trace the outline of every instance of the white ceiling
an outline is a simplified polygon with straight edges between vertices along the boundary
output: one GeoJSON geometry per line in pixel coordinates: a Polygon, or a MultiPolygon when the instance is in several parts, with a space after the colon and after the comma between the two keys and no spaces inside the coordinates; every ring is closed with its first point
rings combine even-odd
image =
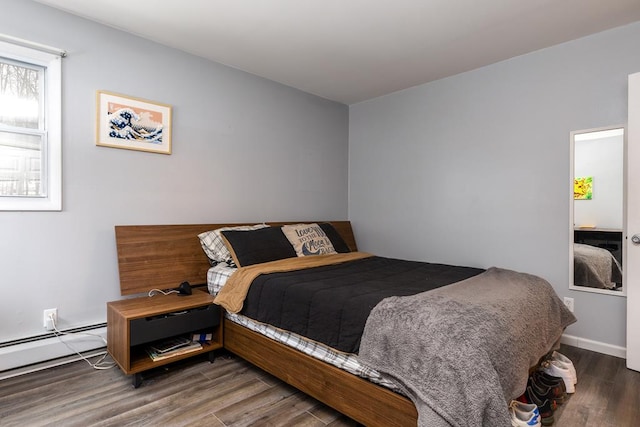
{"type": "Polygon", "coordinates": [[[469,70],[608,29],[640,20],[640,0],[162,0],[35,0],[41,3],[70,12],[169,46],[339,102],[351,104],[469,70]]]}

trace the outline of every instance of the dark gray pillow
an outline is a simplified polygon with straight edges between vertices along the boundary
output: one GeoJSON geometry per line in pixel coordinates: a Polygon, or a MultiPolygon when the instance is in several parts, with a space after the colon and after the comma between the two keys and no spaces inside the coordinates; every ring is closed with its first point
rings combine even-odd
{"type": "Polygon", "coordinates": [[[235,263],[239,267],[283,259],[296,257],[296,252],[282,231],[280,227],[268,227],[260,229],[246,231],[230,230],[221,232],[235,263]]]}
{"type": "Polygon", "coordinates": [[[325,233],[331,242],[336,252],[341,253],[347,253],[351,251],[349,247],[344,240],[340,235],[330,223],[319,223],[319,225],[325,233]]]}

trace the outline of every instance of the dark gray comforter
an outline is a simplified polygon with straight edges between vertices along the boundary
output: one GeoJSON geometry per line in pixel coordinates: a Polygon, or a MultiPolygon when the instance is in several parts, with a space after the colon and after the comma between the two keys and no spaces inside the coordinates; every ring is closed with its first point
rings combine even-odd
{"type": "Polygon", "coordinates": [[[407,296],[434,289],[460,281],[481,273],[482,269],[371,256],[363,259],[337,264],[292,271],[262,274],[254,279],[248,292],[241,313],[248,317],[301,335],[347,353],[358,353],[361,338],[369,312],[381,301],[390,296],[407,296]]]}

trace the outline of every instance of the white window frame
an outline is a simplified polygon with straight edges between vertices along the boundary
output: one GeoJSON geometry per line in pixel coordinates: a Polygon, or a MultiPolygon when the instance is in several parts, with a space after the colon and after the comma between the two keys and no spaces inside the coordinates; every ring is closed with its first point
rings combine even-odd
{"type": "Polygon", "coordinates": [[[44,124],[45,142],[43,161],[44,174],[41,179],[46,180],[46,194],[42,196],[0,196],[0,211],[60,211],[62,207],[62,142],[61,121],[62,99],[61,55],[36,49],[0,41],[0,56],[30,64],[38,65],[45,68],[44,101],[44,124]]]}

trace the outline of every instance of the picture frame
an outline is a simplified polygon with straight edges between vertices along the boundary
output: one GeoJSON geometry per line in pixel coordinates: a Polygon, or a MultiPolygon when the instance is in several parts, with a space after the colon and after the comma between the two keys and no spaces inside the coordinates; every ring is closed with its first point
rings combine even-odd
{"type": "Polygon", "coordinates": [[[578,177],[574,178],[574,200],[593,200],[593,176],[588,176],[586,177],[578,177]]]}
{"type": "Polygon", "coordinates": [[[150,152],[170,155],[172,150],[171,139],[171,121],[172,109],[170,105],[120,94],[99,90],[96,95],[97,103],[97,134],[96,145],[100,146],[150,152]]]}

